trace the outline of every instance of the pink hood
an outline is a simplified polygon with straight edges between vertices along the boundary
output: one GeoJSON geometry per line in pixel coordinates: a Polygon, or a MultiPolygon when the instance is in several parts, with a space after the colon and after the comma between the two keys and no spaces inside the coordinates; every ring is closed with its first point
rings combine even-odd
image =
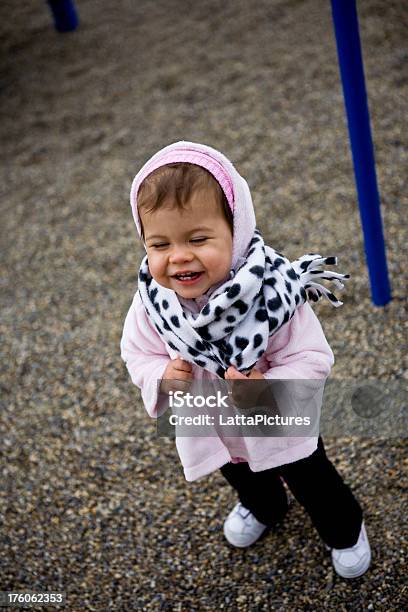
{"type": "Polygon", "coordinates": [[[148,160],[134,178],[131,189],[130,200],[133,216],[139,236],[141,232],[140,221],[137,206],[137,194],[140,186],[145,177],[162,165],[182,161],[197,164],[207,169],[218,181],[226,195],[233,213],[233,241],[232,268],[235,269],[240,260],[245,254],[254,232],[256,224],[255,216],[251,194],[247,182],[238,172],[228,158],[214,148],[206,145],[184,141],[180,141],[165,147],[159,151],[148,160]]]}

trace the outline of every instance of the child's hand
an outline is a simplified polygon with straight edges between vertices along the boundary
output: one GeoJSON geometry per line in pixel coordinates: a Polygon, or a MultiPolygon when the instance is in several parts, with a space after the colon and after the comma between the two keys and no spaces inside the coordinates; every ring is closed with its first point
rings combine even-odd
{"type": "Polygon", "coordinates": [[[192,365],[180,358],[176,358],[169,363],[166,368],[160,386],[160,391],[164,393],[169,393],[169,391],[179,391],[187,392],[193,379],[192,370],[192,365]]]}
{"type": "Polygon", "coordinates": [[[250,408],[256,406],[258,402],[258,397],[262,391],[262,385],[254,385],[247,382],[249,380],[265,380],[262,374],[254,368],[251,371],[247,377],[234,368],[235,367],[230,366],[225,373],[225,379],[232,381],[232,397],[236,406],[239,408],[250,408]]]}

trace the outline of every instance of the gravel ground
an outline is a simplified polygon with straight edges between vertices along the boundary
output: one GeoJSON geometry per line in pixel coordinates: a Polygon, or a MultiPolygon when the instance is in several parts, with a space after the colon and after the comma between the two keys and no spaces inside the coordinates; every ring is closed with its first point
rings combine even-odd
{"type": "Polygon", "coordinates": [[[189,484],[184,481],[173,441],[158,438],[121,361],[119,345],[123,321],[135,289],[140,250],[128,204],[129,183],[139,166],[160,147],[179,139],[202,141],[224,151],[248,180],[254,196],[259,225],[269,243],[293,258],[309,250],[340,256],[341,269],[353,275],[343,307],[338,311],[323,303],[315,307],[337,359],[331,377],[388,381],[406,378],[406,216],[403,212],[407,154],[401,130],[408,96],[405,49],[408,14],[401,1],[360,0],[358,5],[394,301],[382,310],[371,305],[329,5],[324,0],[191,1],[78,0],[82,26],[73,34],[56,34],[45,2],[3,0],[0,17],[2,56],[1,86],[2,246],[5,268],[1,280],[1,393],[0,590],[51,589],[67,591],[69,610],[407,610],[405,559],[406,498],[405,439],[326,439],[327,452],[361,501],[373,551],[372,569],[362,578],[347,582],[334,575],[329,556],[300,506],[294,503],[284,524],[248,550],[233,549],[223,540],[222,523],[236,497],[219,473],[189,484]]]}

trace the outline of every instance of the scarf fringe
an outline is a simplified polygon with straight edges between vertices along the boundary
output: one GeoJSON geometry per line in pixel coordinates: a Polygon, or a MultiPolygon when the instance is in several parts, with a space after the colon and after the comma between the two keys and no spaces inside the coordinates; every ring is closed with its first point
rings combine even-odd
{"type": "Polygon", "coordinates": [[[326,280],[332,283],[339,292],[343,290],[345,286],[343,281],[348,281],[351,275],[337,273],[323,269],[322,266],[327,265],[337,265],[338,262],[337,257],[323,257],[319,254],[309,253],[291,263],[298,276],[300,281],[306,292],[308,299],[314,302],[318,302],[323,296],[336,308],[342,306],[343,302],[338,299],[335,294],[323,285],[315,281],[320,280],[326,280]]]}

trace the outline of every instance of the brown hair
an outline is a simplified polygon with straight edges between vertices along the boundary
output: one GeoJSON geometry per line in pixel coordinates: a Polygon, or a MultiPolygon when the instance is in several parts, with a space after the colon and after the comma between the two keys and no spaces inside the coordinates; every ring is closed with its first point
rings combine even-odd
{"type": "MultiPolygon", "coordinates": [[[[176,208],[183,209],[189,201],[194,191],[201,188],[213,189],[217,200],[232,231],[233,231],[233,216],[226,197],[218,181],[205,169],[195,164],[184,162],[165,164],[155,170],[143,180],[138,191],[137,200],[138,210],[144,209],[149,212],[157,210],[170,200],[176,208]]],[[[144,239],[144,231],[141,219],[140,218],[141,236],[144,239]]]]}

